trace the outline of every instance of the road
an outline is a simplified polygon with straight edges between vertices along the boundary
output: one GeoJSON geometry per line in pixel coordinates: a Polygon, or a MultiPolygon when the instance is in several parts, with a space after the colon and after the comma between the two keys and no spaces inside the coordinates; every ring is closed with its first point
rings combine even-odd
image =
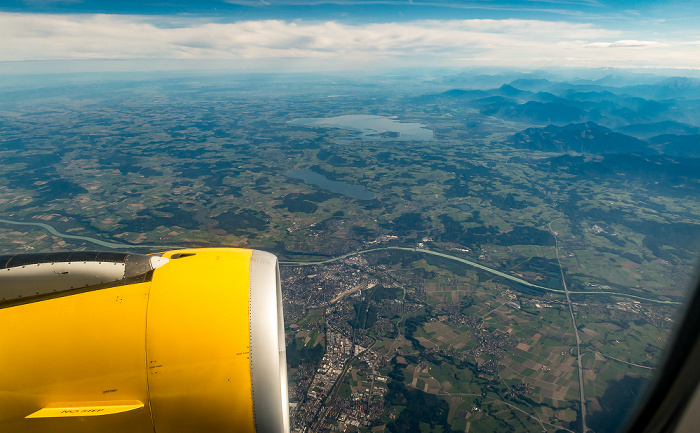
{"type": "Polygon", "coordinates": [[[652,370],[657,369],[654,367],[646,366],[625,361],[596,351],[595,353],[599,354],[599,355],[612,360],[628,365],[644,369],[652,370]]]}
{"type": "Polygon", "coordinates": [[[557,220],[548,223],[549,229],[555,239],[555,253],[560,270],[563,285],[566,299],[571,318],[572,323],[576,340],[577,354],[578,373],[580,393],[580,410],[582,426],[582,433],[587,433],[586,418],[586,410],[584,388],[583,370],[581,348],[581,341],[576,323],[572,305],[569,295],[563,268],[560,261],[558,249],[558,235],[552,228],[551,224],[557,220]]]}

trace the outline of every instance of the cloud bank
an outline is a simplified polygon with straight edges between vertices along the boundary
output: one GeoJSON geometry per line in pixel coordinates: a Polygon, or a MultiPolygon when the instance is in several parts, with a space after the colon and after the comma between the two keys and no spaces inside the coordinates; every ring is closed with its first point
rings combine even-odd
{"type": "Polygon", "coordinates": [[[663,67],[700,69],[697,41],[660,40],[580,23],[509,19],[439,20],[353,25],[330,21],[319,22],[268,20],[226,23],[208,22],[201,18],[194,19],[115,15],[54,15],[1,13],[0,20],[0,62],[60,60],[175,60],[228,61],[241,66],[273,60],[283,67],[286,63],[329,69],[377,68],[403,66],[493,66],[542,67],[554,66],[577,67],[663,67]]]}

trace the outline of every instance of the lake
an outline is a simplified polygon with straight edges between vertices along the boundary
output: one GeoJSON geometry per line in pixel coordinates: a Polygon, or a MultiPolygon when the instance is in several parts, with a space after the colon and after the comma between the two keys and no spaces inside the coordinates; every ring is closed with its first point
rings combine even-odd
{"type": "Polygon", "coordinates": [[[364,186],[358,185],[354,185],[339,181],[333,181],[320,174],[310,170],[293,170],[283,173],[283,175],[290,178],[302,180],[307,184],[311,184],[332,192],[337,193],[353,198],[364,200],[371,200],[376,198],[376,194],[366,190],[364,186]]]}
{"type": "Polygon", "coordinates": [[[293,125],[313,127],[329,127],[356,131],[360,131],[360,139],[368,141],[431,141],[435,139],[433,130],[426,128],[425,125],[418,123],[402,122],[389,117],[373,115],[345,115],[329,118],[300,118],[289,121],[286,123],[293,125]]]}
{"type": "Polygon", "coordinates": [[[456,207],[461,210],[464,211],[470,211],[472,210],[472,206],[468,204],[464,203],[466,204],[459,204],[454,207],[456,207]]]}

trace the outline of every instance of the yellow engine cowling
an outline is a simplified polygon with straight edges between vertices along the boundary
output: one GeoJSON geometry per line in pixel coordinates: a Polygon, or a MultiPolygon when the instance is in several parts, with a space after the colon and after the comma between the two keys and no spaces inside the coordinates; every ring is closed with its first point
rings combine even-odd
{"type": "Polygon", "coordinates": [[[73,259],[67,257],[0,258],[0,432],[101,432],[159,433],[216,432],[289,432],[286,363],[281,297],[277,259],[269,253],[254,250],[221,248],[170,251],[159,256],[151,256],[81,253],[73,259]]]}

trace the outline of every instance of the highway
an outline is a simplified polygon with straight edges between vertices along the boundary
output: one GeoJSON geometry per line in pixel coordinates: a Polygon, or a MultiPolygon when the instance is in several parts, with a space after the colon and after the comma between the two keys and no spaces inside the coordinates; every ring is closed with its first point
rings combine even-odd
{"type": "Polygon", "coordinates": [[[560,261],[558,247],[558,237],[557,232],[552,229],[551,224],[557,220],[548,223],[548,227],[555,240],[555,253],[560,270],[562,282],[564,288],[567,304],[571,319],[576,341],[578,374],[580,393],[580,410],[582,426],[582,433],[587,433],[586,418],[586,405],[585,403],[583,369],[581,347],[581,341],[573,310],[572,302],[571,302],[564,272],[564,269],[560,261]]]}

